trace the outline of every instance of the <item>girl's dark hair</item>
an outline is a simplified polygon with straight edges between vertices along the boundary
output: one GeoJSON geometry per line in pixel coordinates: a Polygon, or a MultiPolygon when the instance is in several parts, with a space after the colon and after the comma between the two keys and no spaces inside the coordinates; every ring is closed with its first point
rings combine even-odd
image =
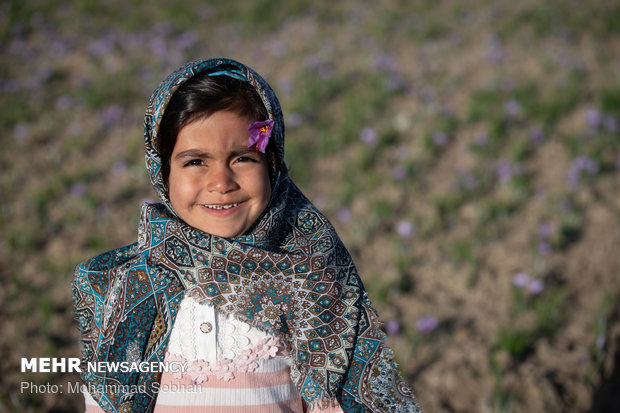
{"type": "MultiPolygon", "coordinates": [[[[256,121],[268,120],[268,113],[259,95],[252,85],[244,81],[224,75],[209,76],[209,74],[204,72],[196,75],[179,87],[172,96],[163,114],[158,131],[163,178],[167,188],[170,171],[170,159],[180,130],[187,125],[195,121],[206,118],[219,111],[229,111],[256,121]]],[[[275,176],[281,166],[275,148],[274,140],[271,139],[265,152],[269,164],[271,185],[273,189],[275,176]]]]}

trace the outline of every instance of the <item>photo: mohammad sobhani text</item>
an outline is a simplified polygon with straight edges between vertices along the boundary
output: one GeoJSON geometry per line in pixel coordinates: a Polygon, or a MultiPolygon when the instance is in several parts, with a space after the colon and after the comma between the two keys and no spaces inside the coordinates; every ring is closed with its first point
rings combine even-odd
{"type": "MultiPolygon", "coordinates": [[[[106,385],[92,384],[85,384],[81,382],[68,382],[66,387],[62,384],[54,384],[48,383],[42,384],[38,384],[28,381],[23,381],[20,385],[20,393],[41,394],[46,393],[57,394],[68,393],[68,394],[77,393],[101,393],[110,392],[130,394],[133,393],[147,393],[147,385],[132,385],[110,384],[106,385]]],[[[194,384],[161,384],[157,382],[151,384],[150,393],[157,393],[161,391],[168,392],[182,391],[189,392],[195,392],[200,391],[200,385],[194,384]]]]}

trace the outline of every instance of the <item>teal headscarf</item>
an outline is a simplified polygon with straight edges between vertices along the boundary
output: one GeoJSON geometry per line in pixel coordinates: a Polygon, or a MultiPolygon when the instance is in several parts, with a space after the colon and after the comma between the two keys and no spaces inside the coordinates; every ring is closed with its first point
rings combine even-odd
{"type": "MultiPolygon", "coordinates": [[[[200,72],[234,77],[251,83],[260,96],[274,125],[272,136],[280,162],[284,165],[284,124],[280,105],[268,84],[250,68],[230,59],[208,59],[189,63],[170,74],[153,94],[145,116],[146,165],[153,185],[161,200],[160,204],[145,204],[142,209],[137,242],[92,258],[77,266],[74,277],[73,299],[82,335],[84,370],[87,362],[143,362],[162,361],[181,299],[187,294],[281,338],[290,347],[294,362],[290,376],[308,406],[327,406],[336,399],[345,412],[420,412],[410,389],[400,376],[380,325],[350,256],[333,227],[292,182],[284,167],[278,173],[269,206],[249,233],[233,239],[220,238],[191,227],[178,218],[169,201],[162,176],[158,136],[159,123],[172,94],[188,79],[200,72]]],[[[85,372],[81,376],[92,395],[106,411],[152,411],[156,401],[159,373],[85,372]]]]}

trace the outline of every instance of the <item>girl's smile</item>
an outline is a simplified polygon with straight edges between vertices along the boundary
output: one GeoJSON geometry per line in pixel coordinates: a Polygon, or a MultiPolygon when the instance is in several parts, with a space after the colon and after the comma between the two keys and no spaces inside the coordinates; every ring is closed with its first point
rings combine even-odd
{"type": "Polygon", "coordinates": [[[228,238],[239,236],[247,232],[261,215],[268,203],[271,193],[267,161],[264,154],[256,151],[255,147],[248,147],[248,127],[252,120],[229,111],[219,111],[206,118],[191,122],[180,130],[170,161],[169,190],[170,201],[181,219],[191,226],[213,235],[228,238]]]}

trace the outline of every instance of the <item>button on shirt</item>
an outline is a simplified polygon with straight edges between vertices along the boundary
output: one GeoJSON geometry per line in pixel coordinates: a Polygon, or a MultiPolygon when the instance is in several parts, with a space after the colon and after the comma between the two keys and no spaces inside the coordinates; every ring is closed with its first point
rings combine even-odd
{"type": "Polygon", "coordinates": [[[231,316],[215,310],[215,308],[207,304],[200,304],[190,297],[185,297],[180,304],[179,309],[171,335],[167,351],[172,354],[178,355],[190,360],[202,360],[212,363],[224,359],[234,360],[242,351],[247,350],[258,344],[260,340],[266,338],[267,334],[231,316]]]}

